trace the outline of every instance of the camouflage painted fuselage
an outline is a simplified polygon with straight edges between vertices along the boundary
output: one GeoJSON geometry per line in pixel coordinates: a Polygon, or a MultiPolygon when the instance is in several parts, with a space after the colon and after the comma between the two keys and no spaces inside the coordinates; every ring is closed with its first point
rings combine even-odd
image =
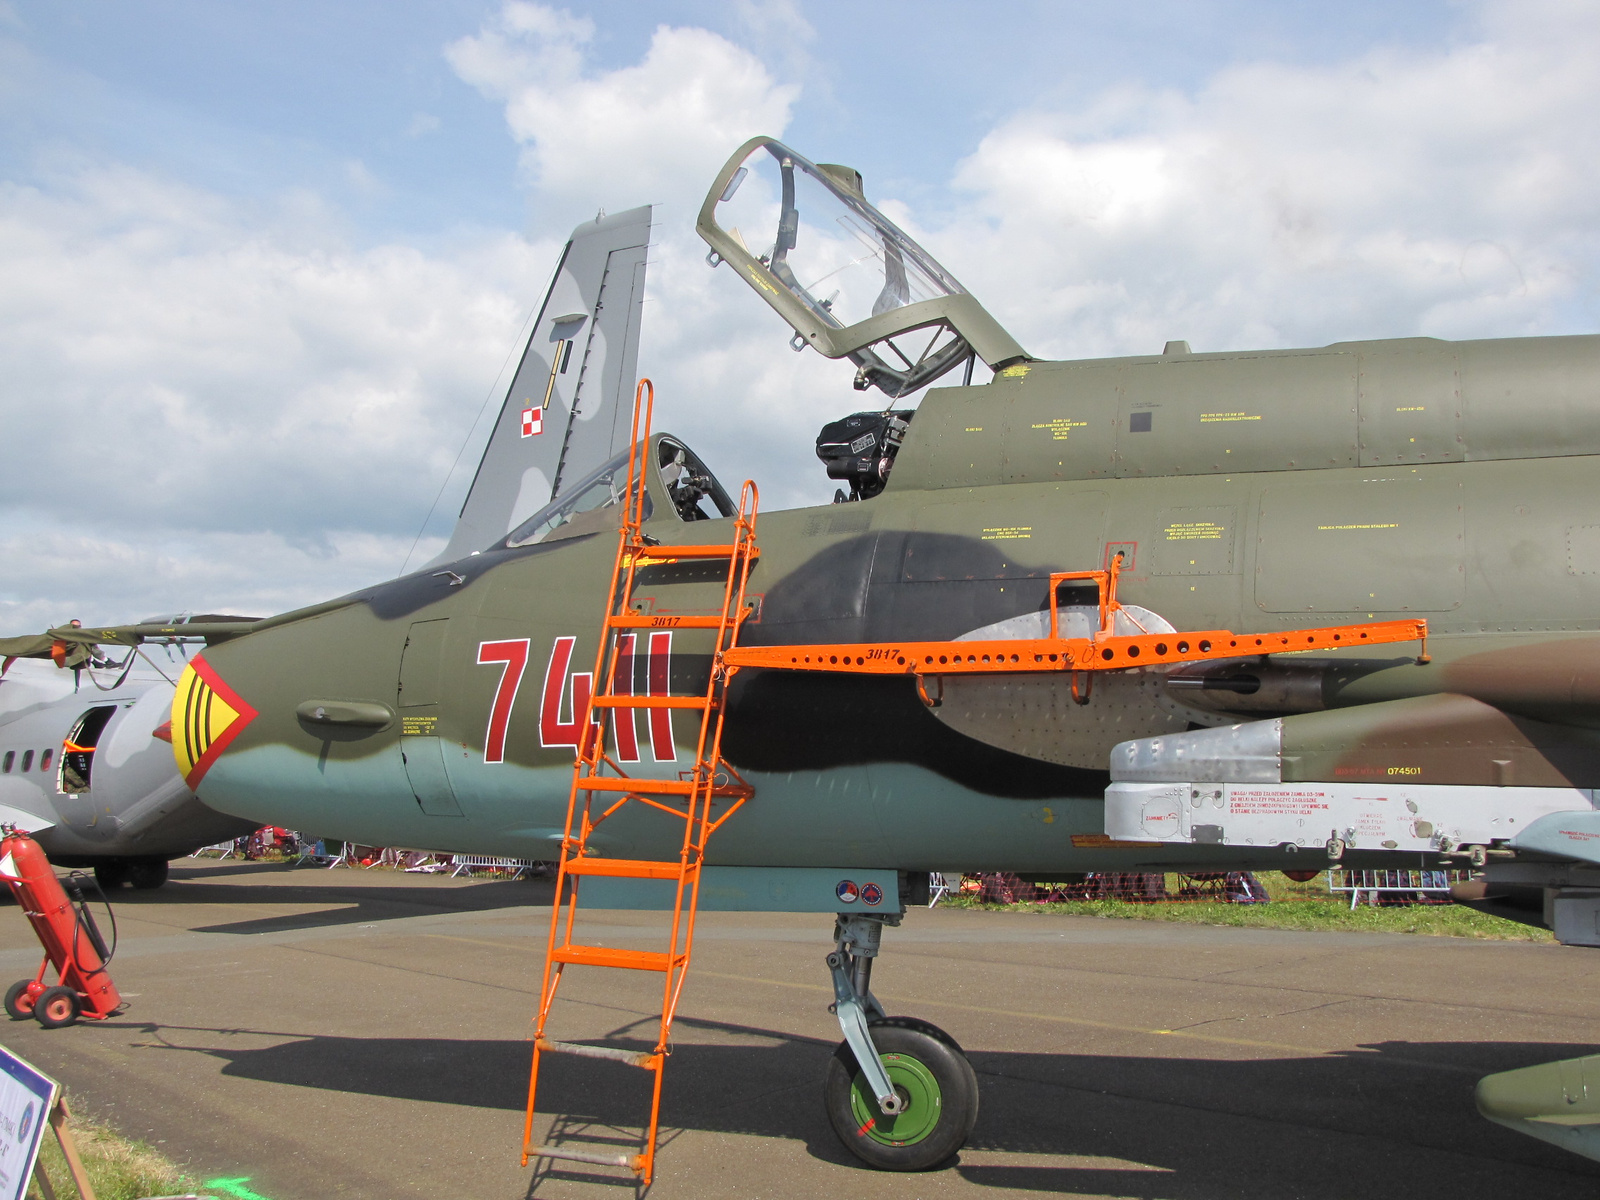
{"type": "MultiPolygon", "coordinates": [[[[1110,747],[1128,739],[1269,715],[1320,713],[1308,734],[1285,733],[1284,779],[1330,779],[1400,769],[1419,782],[1600,787],[1600,336],[1455,343],[1427,339],[1341,344],[1321,349],[1029,364],[1003,371],[990,385],[930,391],[913,423],[884,494],[868,501],[762,515],[751,587],[761,606],[740,637],[745,645],[947,639],[1045,606],[1049,571],[1094,569],[1123,552],[1122,597],[1185,629],[1275,630],[1411,615],[1429,619],[1431,664],[1395,647],[1257,664],[1259,692],[1175,691],[1159,670],[1102,677],[1088,706],[1072,704],[1064,677],[951,681],[942,706],[929,709],[910,680],[744,671],[730,690],[724,749],[756,795],[713,841],[709,861],[728,864],[1083,871],[1145,866],[1288,865],[1279,850],[1212,847],[1117,848],[1099,844],[1110,747]]],[[[196,791],[213,808],[359,842],[552,858],[561,832],[575,742],[574,677],[591,670],[616,543],[614,509],[587,514],[540,545],[484,552],[351,595],[206,649],[208,668],[255,713],[206,764],[196,791]],[[497,694],[504,761],[495,759],[497,694]]],[[[672,628],[672,616],[712,611],[722,588],[719,568],[670,563],[641,573],[638,595],[660,622],[675,692],[704,684],[708,634],[672,628]]],[[[593,840],[608,857],[674,856],[682,827],[642,809],[618,816],[593,840]]],[[[630,749],[653,774],[687,768],[693,744],[685,722],[671,745],[641,717],[630,749]]],[[[652,474],[655,517],[646,529],[666,543],[727,541],[726,520],[680,523],[652,474]]]]}

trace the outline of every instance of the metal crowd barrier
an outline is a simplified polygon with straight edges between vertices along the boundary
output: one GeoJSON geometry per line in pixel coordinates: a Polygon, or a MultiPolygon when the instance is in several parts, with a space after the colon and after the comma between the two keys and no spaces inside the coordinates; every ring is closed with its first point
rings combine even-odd
{"type": "Polygon", "coordinates": [[[1355,909],[1365,894],[1369,904],[1376,904],[1378,895],[1403,893],[1448,896],[1453,875],[1464,876],[1464,872],[1420,869],[1353,870],[1333,869],[1328,871],[1328,891],[1333,894],[1349,893],[1351,911],[1355,909]]]}
{"type": "Polygon", "coordinates": [[[452,879],[466,872],[469,878],[474,869],[492,869],[515,870],[514,878],[519,879],[536,868],[538,864],[534,861],[500,857],[464,855],[453,855],[454,869],[451,874],[452,879]]]}

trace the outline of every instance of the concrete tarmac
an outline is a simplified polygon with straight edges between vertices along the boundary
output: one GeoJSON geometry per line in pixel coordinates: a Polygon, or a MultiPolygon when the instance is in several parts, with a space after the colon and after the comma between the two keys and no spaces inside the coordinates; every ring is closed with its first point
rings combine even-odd
{"type": "MultiPolygon", "coordinates": [[[[934,909],[888,932],[873,988],[891,1012],[919,1016],[947,1029],[967,1049],[983,1090],[977,1129],[959,1159],[940,1171],[900,1176],[865,1170],[837,1144],[820,1106],[821,1077],[839,1039],[823,957],[831,947],[828,915],[703,914],[666,1079],[655,1198],[1107,1196],[1171,1199],[1595,1197],[1600,1166],[1483,1121],[1471,1093],[1482,1074],[1595,1051],[1598,950],[1393,935],[1302,933],[934,909]]],[[[564,1165],[518,1166],[530,1033],[548,917],[549,885],[185,859],[161,891],[116,896],[121,942],[112,972],[129,1003],[125,1016],[50,1032],[31,1021],[3,1024],[5,1044],[66,1084],[78,1106],[152,1142],[205,1179],[225,1178],[268,1200],[617,1197],[637,1192],[627,1175],[564,1165]]],[[[621,1140],[646,1115],[648,1076],[624,1065],[549,1058],[535,1136],[621,1140]]],[[[654,974],[572,969],[554,1036],[649,1046],[661,992],[654,974]]],[[[659,914],[595,913],[589,936],[607,946],[659,947],[659,914]]],[[[30,974],[38,960],[31,933],[16,911],[0,918],[0,983],[30,974]]]]}

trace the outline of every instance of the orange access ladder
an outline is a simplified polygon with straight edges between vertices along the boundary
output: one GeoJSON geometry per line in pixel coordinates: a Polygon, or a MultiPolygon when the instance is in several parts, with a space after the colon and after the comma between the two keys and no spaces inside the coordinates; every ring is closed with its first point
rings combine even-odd
{"type": "Polygon", "coordinates": [[[745,587],[758,551],[754,537],[759,495],[752,481],[743,486],[731,545],[662,545],[642,533],[644,494],[643,477],[653,403],[653,384],[642,378],[636,393],[631,454],[623,522],[593,678],[600,682],[584,714],[563,839],[536,1025],[521,1164],[544,1158],[632,1169],[647,1186],[653,1174],[663,1075],[671,1028],[690,962],[703,856],[710,836],[747,800],[752,790],[720,757],[724,694],[733,669],[722,666],[722,653],[733,646],[746,612],[745,587]],[[627,1063],[653,1075],[650,1114],[639,1153],[600,1152],[532,1142],[540,1062],[547,1052],[627,1063]],[[563,972],[570,964],[661,973],[664,980],[658,1039],[650,1052],[557,1041],[545,1036],[563,972]],[[581,879],[593,876],[655,880],[676,884],[667,949],[645,952],[574,943],[581,879]],[[714,630],[713,667],[702,695],[636,695],[632,682],[634,630],[659,627],[714,630]],[[630,776],[606,750],[607,736],[620,713],[630,722],[641,708],[649,712],[693,711],[700,719],[693,767],[668,778],[630,776]],[[636,613],[632,600],[637,571],[648,564],[689,559],[728,562],[721,608],[713,614],[660,618],[636,613]],[[595,829],[631,802],[669,813],[683,821],[683,837],[677,862],[595,857],[588,842],[595,829]],[[715,800],[732,802],[718,815],[712,814],[715,800]]]}

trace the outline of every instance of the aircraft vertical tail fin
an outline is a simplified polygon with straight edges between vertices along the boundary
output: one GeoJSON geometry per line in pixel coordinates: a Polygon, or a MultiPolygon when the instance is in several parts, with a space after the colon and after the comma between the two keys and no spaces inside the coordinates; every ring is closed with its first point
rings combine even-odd
{"type": "Polygon", "coordinates": [[[579,479],[621,450],[628,436],[631,397],[636,374],[644,282],[652,209],[645,206],[580,224],[567,243],[446,548],[429,566],[450,562],[493,544],[579,479]]]}

